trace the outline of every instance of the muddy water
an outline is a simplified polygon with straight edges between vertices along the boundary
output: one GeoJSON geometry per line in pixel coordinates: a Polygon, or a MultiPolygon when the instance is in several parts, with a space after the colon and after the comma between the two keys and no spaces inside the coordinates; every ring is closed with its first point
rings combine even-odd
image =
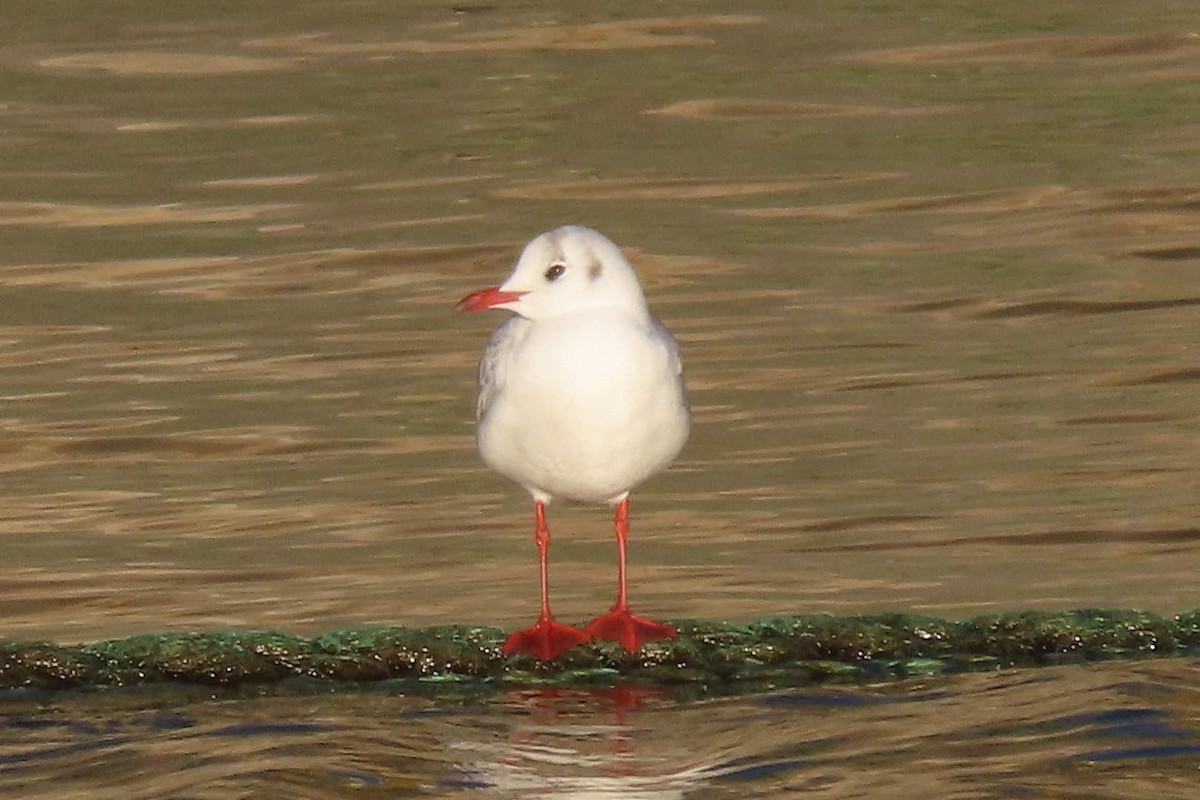
{"type": "MultiPolygon", "coordinates": [[[[301,633],[361,624],[524,623],[534,612],[535,579],[528,498],[480,465],[472,443],[473,367],[494,318],[456,318],[449,309],[466,291],[503,277],[525,239],[565,220],[596,226],[629,249],[655,309],[681,339],[695,416],[694,437],[679,464],[635,494],[631,575],[636,606],[655,615],[739,620],[788,611],[915,611],[949,616],[1023,607],[1136,606],[1164,613],[1195,607],[1200,535],[1197,317],[1200,300],[1200,19],[1189,3],[1063,3],[990,9],[736,4],[657,17],[617,2],[573,13],[549,6],[392,4],[242,5],[212,16],[209,5],[122,3],[119,13],[72,3],[7,19],[0,43],[0,605],[4,636],[82,641],[169,628],[273,627],[301,633]]],[[[584,620],[609,603],[614,574],[607,511],[553,507],[555,604],[563,617],[584,620]]]]}

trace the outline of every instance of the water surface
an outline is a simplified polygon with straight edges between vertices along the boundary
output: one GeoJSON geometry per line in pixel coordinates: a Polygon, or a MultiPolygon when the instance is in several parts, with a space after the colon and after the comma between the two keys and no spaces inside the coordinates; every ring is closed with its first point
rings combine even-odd
{"type": "MultiPolygon", "coordinates": [[[[456,318],[449,309],[465,292],[504,277],[524,240],[566,220],[596,226],[628,249],[654,308],[681,340],[695,417],[694,436],[678,465],[634,494],[631,574],[635,606],[656,616],[741,620],[784,612],[909,611],[949,616],[1018,608],[1134,606],[1166,614],[1197,606],[1200,428],[1196,413],[1200,179],[1200,19],[1189,2],[1017,4],[989,10],[945,6],[681,4],[660,16],[618,1],[572,12],[553,6],[365,2],[236,6],[123,2],[115,12],[69,1],[11,16],[0,39],[0,602],[6,637],[85,641],[164,629],[281,628],[298,634],[364,624],[524,623],[533,615],[536,580],[528,498],[480,465],[472,443],[474,364],[494,318],[456,318]]],[[[555,607],[565,619],[588,619],[610,602],[614,568],[609,515],[604,509],[553,507],[555,607]]],[[[1091,672],[1059,673],[1056,691],[1085,703],[1091,672]]],[[[1035,697],[1030,724],[1058,718],[1035,697]]],[[[913,774],[951,774],[942,755],[913,774]]],[[[885,744],[846,767],[857,776],[885,744]]],[[[897,709],[933,708],[901,693],[897,709]]]]}
{"type": "Polygon", "coordinates": [[[713,698],[683,702],[650,688],[595,692],[530,691],[494,696],[433,700],[380,688],[353,694],[278,694],[214,698],[144,691],[71,698],[8,700],[0,721],[0,786],[21,796],[74,798],[381,797],[611,798],[940,797],[1193,797],[1199,747],[1195,666],[1164,663],[1061,668],[1007,675],[975,675],[894,685],[768,693],[748,698],[713,698]]]}

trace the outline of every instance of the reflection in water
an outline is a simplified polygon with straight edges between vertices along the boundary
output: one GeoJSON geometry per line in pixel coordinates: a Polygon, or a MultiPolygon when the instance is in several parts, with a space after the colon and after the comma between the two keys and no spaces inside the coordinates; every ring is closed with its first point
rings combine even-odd
{"type": "MultiPolygon", "coordinates": [[[[489,747],[476,742],[457,742],[450,752],[466,751],[473,755],[457,759],[466,783],[504,797],[620,797],[669,798],[689,796],[772,797],[782,792],[821,790],[838,797],[885,791],[894,796],[964,793],[967,797],[1019,793],[1037,784],[1048,790],[1060,781],[1077,789],[1093,783],[1068,765],[1120,763],[1127,767],[1141,757],[1157,763],[1159,769],[1181,768],[1200,747],[1196,725],[1183,723],[1157,705],[1166,694],[1190,704],[1195,698],[1182,673],[1170,666],[1145,670],[1116,667],[1081,682],[1065,670],[1057,674],[989,676],[880,690],[810,690],[767,695],[745,700],[713,700],[680,707],[650,688],[605,692],[527,692],[504,699],[503,708],[514,715],[506,739],[489,747]],[[928,770],[931,761],[950,765],[947,774],[928,770]],[[1072,696],[1059,695],[1069,683],[1072,696]]],[[[1136,785],[1143,778],[1129,771],[1125,777],[1136,785]]]]}
{"type": "Polygon", "coordinates": [[[8,695],[0,712],[0,793],[7,797],[112,798],[271,796],[312,798],[466,794],[494,798],[764,798],[818,792],[830,797],[985,797],[1039,795],[1194,797],[1194,760],[1200,748],[1196,665],[1178,659],[1154,663],[973,675],[895,685],[816,689],[681,702],[651,688],[584,691],[530,691],[436,702],[379,690],[311,695],[288,693],[213,697],[158,690],[44,698],[8,695]]]}
{"type": "Polygon", "coordinates": [[[640,800],[665,800],[682,797],[710,777],[707,764],[681,766],[679,762],[638,755],[639,729],[636,719],[648,701],[662,701],[668,693],[648,688],[631,688],[595,691],[532,690],[507,697],[505,707],[517,713],[506,741],[487,744],[463,741],[451,744],[451,752],[459,753],[462,785],[484,787],[517,797],[608,798],[636,798],[640,800]]]}

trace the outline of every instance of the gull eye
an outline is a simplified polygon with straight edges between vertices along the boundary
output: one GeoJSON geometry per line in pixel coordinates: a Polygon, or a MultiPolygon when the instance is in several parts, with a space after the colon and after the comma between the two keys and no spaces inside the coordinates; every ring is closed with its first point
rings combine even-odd
{"type": "Polygon", "coordinates": [[[549,282],[555,281],[565,273],[566,269],[563,264],[552,264],[544,274],[545,279],[549,282]]]}

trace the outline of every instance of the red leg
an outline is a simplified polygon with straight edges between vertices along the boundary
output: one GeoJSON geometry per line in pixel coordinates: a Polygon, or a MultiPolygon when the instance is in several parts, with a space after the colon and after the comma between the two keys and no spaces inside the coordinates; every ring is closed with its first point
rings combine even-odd
{"type": "Polygon", "coordinates": [[[535,537],[539,554],[541,594],[541,608],[538,620],[532,627],[512,633],[502,646],[502,652],[509,656],[519,653],[527,653],[543,661],[548,661],[557,657],[572,646],[590,641],[591,637],[586,631],[558,622],[551,613],[549,601],[548,565],[549,530],[546,523],[544,503],[536,500],[535,511],[536,518],[535,537]]]}
{"type": "Polygon", "coordinates": [[[618,589],[616,602],[609,612],[593,620],[585,628],[592,638],[619,642],[628,652],[634,652],[647,642],[661,639],[672,638],[677,634],[673,627],[634,615],[629,610],[627,598],[626,565],[626,549],[629,527],[628,497],[617,505],[614,521],[618,550],[618,589]]]}

